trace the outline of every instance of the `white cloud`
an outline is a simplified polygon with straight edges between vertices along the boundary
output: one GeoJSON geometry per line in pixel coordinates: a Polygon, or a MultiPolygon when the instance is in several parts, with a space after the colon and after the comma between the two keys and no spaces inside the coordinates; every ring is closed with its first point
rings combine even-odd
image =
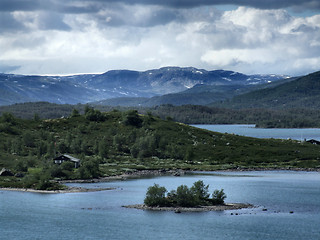
{"type": "Polygon", "coordinates": [[[172,9],[161,6],[152,6],[116,4],[109,8],[103,8],[94,14],[85,13],[77,14],[54,14],[40,11],[18,12],[11,12],[16,22],[24,25],[26,29],[13,32],[3,32],[0,36],[0,49],[3,49],[0,61],[8,70],[13,69],[15,73],[32,74],[59,74],[91,72],[102,72],[112,69],[133,69],[142,70],[170,65],[183,66],[191,66],[209,69],[228,69],[248,73],[274,73],[296,75],[319,70],[320,34],[319,35],[320,15],[309,17],[292,17],[284,10],[263,10],[241,7],[232,11],[222,12],[212,7],[202,7],[190,9],[172,9]],[[21,66],[19,70],[9,66],[21,66]]]}
{"type": "MultiPolygon", "coordinates": [[[[319,16],[307,18],[295,18],[291,16],[284,10],[263,10],[251,9],[240,7],[237,10],[226,12],[221,19],[220,31],[218,32],[218,36],[222,42],[225,39],[234,39],[232,44],[230,41],[228,45],[215,44],[202,55],[201,60],[216,68],[225,68],[253,73],[257,72],[264,73],[273,72],[291,74],[299,74],[304,72],[320,70],[317,64],[319,60],[319,56],[314,56],[315,53],[319,53],[320,49],[318,44],[319,40],[319,28],[317,27],[319,16]],[[300,26],[304,26],[304,28],[299,28],[299,32],[295,30],[300,26]]],[[[219,42],[215,38],[215,31],[211,35],[213,44],[219,42]]]]}

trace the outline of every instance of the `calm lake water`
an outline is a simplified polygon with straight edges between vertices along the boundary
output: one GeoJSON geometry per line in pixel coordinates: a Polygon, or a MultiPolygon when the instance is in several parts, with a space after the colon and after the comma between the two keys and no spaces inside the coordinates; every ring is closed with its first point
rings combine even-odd
{"type": "Polygon", "coordinates": [[[178,177],[169,176],[103,183],[81,184],[81,186],[90,188],[105,187],[115,187],[115,190],[85,193],[45,194],[22,192],[0,191],[0,239],[145,239],[271,239],[320,239],[320,174],[315,172],[301,172],[274,171],[270,172],[238,172],[214,173],[210,172],[206,175],[189,175],[178,177]],[[156,212],[122,208],[122,205],[142,203],[148,186],[158,183],[170,190],[182,184],[190,186],[197,180],[203,180],[206,184],[210,184],[210,191],[223,188],[227,196],[226,202],[246,202],[254,204],[258,208],[232,211],[193,213],[156,212]],[[264,207],[268,211],[261,211],[264,207]]]}
{"type": "Polygon", "coordinates": [[[318,128],[288,129],[266,128],[255,128],[255,125],[240,125],[190,125],[200,128],[223,133],[230,133],[245,136],[260,138],[271,138],[288,139],[301,140],[307,139],[305,140],[313,139],[320,140],[320,129],[318,128]]]}

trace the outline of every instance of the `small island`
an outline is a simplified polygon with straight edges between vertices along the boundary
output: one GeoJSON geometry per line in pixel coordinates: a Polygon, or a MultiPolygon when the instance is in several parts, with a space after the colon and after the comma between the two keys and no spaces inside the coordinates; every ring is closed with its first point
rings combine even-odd
{"type": "Polygon", "coordinates": [[[236,209],[249,208],[254,206],[250,204],[238,203],[230,203],[226,204],[224,201],[227,197],[223,189],[219,190],[217,189],[212,193],[212,197],[210,199],[209,185],[205,185],[203,181],[200,180],[195,182],[191,188],[185,185],[181,185],[175,190],[171,190],[169,193],[166,188],[157,184],[149,187],[146,193],[146,196],[144,200],[144,204],[129,205],[123,207],[129,208],[133,208],[145,210],[168,211],[175,211],[176,213],[185,212],[213,211],[236,210],[236,209]]]}

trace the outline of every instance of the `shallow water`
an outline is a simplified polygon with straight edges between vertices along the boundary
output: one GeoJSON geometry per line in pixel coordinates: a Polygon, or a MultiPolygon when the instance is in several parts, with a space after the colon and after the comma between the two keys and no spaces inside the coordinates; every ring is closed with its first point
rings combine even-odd
{"type": "Polygon", "coordinates": [[[237,172],[215,173],[210,172],[206,175],[190,175],[179,177],[169,176],[103,183],[85,184],[69,184],[90,188],[115,187],[115,190],[83,193],[45,194],[22,192],[0,191],[0,226],[1,232],[0,239],[145,239],[291,239],[320,239],[320,231],[318,227],[320,220],[320,174],[315,172],[297,172],[274,171],[270,172],[237,172]],[[182,184],[190,186],[197,180],[201,180],[210,185],[210,191],[223,188],[228,196],[226,202],[246,202],[254,204],[258,208],[217,212],[187,213],[176,214],[172,212],[156,212],[122,208],[122,205],[142,203],[147,188],[155,183],[165,187],[169,190],[173,189],[182,184]],[[264,207],[268,211],[261,211],[264,207]]]}

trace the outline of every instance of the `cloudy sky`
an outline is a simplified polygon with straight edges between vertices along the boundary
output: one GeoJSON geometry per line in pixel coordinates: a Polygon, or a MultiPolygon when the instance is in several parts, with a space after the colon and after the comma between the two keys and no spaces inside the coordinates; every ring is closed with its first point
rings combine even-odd
{"type": "Polygon", "coordinates": [[[166,66],[195,67],[210,70],[221,69],[238,71],[246,74],[261,73],[300,75],[320,70],[320,0],[160,0],[0,0],[0,72],[26,74],[52,74],[99,73],[114,69],[147,70],[166,66]]]}

